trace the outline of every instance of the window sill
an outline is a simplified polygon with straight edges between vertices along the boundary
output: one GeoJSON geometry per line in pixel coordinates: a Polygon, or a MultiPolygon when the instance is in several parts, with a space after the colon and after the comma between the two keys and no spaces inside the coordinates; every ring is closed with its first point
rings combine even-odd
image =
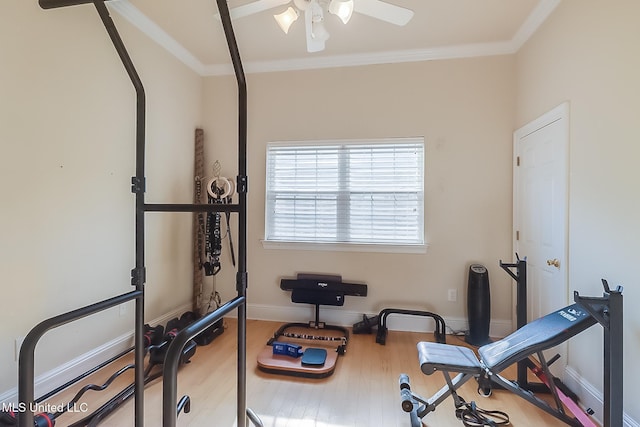
{"type": "Polygon", "coordinates": [[[416,245],[401,245],[379,244],[332,243],[298,242],[271,241],[265,240],[261,240],[264,249],[295,250],[322,251],[347,252],[369,252],[390,253],[423,254],[427,252],[428,244],[416,245]]]}

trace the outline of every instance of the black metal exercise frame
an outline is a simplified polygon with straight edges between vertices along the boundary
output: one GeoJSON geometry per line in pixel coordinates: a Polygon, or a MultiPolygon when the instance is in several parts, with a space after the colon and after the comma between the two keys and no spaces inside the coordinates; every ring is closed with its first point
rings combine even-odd
{"type": "Polygon", "coordinates": [[[623,425],[623,377],[623,303],[622,286],[617,286],[615,290],[611,290],[606,280],[602,279],[604,290],[603,297],[594,297],[580,296],[578,292],[574,290],[574,301],[582,306],[594,318],[603,326],[604,359],[603,386],[604,386],[603,427],[615,427],[623,425]],[[604,305],[603,311],[598,309],[604,305]]]}
{"type": "MultiPolygon", "coordinates": [[[[516,281],[516,328],[519,329],[528,323],[527,305],[527,266],[526,257],[522,260],[516,252],[517,263],[504,263],[500,260],[498,265],[516,281]],[[511,270],[515,267],[515,273],[511,270]]],[[[549,391],[548,387],[541,383],[528,381],[528,367],[526,361],[521,361],[517,363],[517,382],[523,389],[538,393],[544,393],[549,391]]]]}
{"type": "Polygon", "coordinates": [[[437,314],[426,311],[402,309],[390,308],[385,308],[379,313],[376,339],[376,343],[383,345],[386,345],[386,338],[388,330],[386,323],[387,317],[392,314],[412,315],[413,316],[432,317],[435,323],[434,336],[437,342],[442,344],[446,343],[446,328],[444,319],[437,314]]]}
{"type": "MultiPolygon", "coordinates": [[[[246,241],[247,192],[248,188],[246,148],[247,132],[247,98],[245,77],[226,1],[216,0],[223,26],[238,85],[239,113],[237,192],[239,196],[238,204],[217,205],[205,204],[146,204],[144,199],[145,185],[145,93],[142,83],[104,3],[109,0],[38,0],[42,9],[50,9],[83,4],[93,3],[136,91],[136,146],[135,153],[136,173],[132,180],[132,191],[135,195],[135,267],[131,272],[133,291],[50,318],[40,323],[27,334],[20,350],[18,380],[18,401],[29,408],[34,401],[34,369],[35,347],[40,338],[49,330],[135,299],[135,330],[134,334],[135,366],[135,427],[143,427],[144,415],[144,288],[145,278],[144,221],[146,212],[235,212],[239,213],[238,228],[239,243],[236,282],[237,297],[203,317],[180,332],[169,347],[165,361],[163,375],[163,426],[175,427],[177,418],[176,390],[177,386],[177,368],[181,351],[185,343],[214,324],[233,309],[238,309],[237,383],[237,427],[245,427],[247,416],[255,425],[260,425],[260,420],[252,411],[246,408],[246,290],[247,286],[246,241]]],[[[33,427],[35,415],[29,410],[18,414],[18,427],[33,427]]]]}

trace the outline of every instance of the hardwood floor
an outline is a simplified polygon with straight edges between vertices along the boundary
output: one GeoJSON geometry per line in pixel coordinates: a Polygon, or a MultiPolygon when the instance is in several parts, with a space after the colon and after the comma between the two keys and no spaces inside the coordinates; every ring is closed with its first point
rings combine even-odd
{"type": "MultiPolygon", "coordinates": [[[[401,410],[397,377],[403,372],[410,375],[412,390],[425,397],[429,397],[445,383],[440,372],[428,377],[419,371],[416,347],[417,341],[432,340],[432,334],[389,331],[386,346],[375,344],[375,335],[351,335],[346,355],[340,356],[334,374],[324,379],[309,379],[269,374],[259,371],[256,366],[256,358],[280,324],[266,321],[247,321],[247,404],[261,419],[265,427],[410,427],[409,415],[401,410]]],[[[236,325],[235,319],[225,319],[227,330],[209,345],[198,348],[192,362],[180,368],[178,379],[178,397],[187,394],[191,397],[191,413],[179,415],[178,426],[234,426],[236,422],[236,325]]],[[[560,426],[564,424],[520,398],[506,391],[495,390],[488,399],[477,395],[475,381],[469,381],[458,393],[468,401],[475,400],[480,408],[502,410],[509,414],[512,425],[517,427],[560,426]]],[[[162,425],[161,406],[162,388],[159,380],[147,386],[145,393],[145,426],[158,427],[162,425]]],[[[458,427],[463,424],[455,418],[453,400],[449,399],[422,420],[426,427],[458,427]]],[[[90,412],[96,409],[109,397],[132,381],[133,374],[130,370],[104,392],[88,392],[82,400],[90,412]]],[[[102,422],[102,426],[124,427],[133,425],[133,401],[131,400],[102,422]]],[[[82,382],[101,384],[120,367],[131,361],[131,357],[126,357],[82,382]]],[[[76,385],[48,401],[53,405],[68,402],[82,385],[76,385]]],[[[80,412],[61,415],[57,421],[57,426],[66,426],[85,416],[80,412]]],[[[457,337],[446,336],[449,343],[463,344],[457,337]]]]}

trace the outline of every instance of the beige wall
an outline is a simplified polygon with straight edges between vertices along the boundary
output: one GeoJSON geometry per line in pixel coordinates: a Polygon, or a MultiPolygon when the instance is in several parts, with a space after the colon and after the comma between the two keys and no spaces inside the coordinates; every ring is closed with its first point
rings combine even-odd
{"type": "MultiPolygon", "coordinates": [[[[390,306],[427,309],[441,314],[453,325],[464,324],[467,267],[476,261],[490,268],[494,327],[510,327],[512,280],[496,266],[499,259],[511,260],[512,131],[567,99],[571,102],[570,287],[584,294],[600,294],[600,277],[625,285],[625,300],[637,299],[635,264],[640,255],[640,230],[635,219],[639,208],[638,137],[640,59],[636,53],[640,35],[636,21],[640,6],[635,0],[605,3],[594,0],[565,0],[518,55],[404,64],[249,75],[249,314],[285,318],[293,304],[278,286],[279,278],[303,271],[342,273],[344,279],[368,283],[368,298],[348,298],[344,313],[373,313],[390,306]],[[427,254],[397,254],[272,250],[263,249],[265,144],[274,140],[370,138],[424,135],[426,143],[425,207],[427,254]],[[447,302],[447,289],[458,289],[458,303],[447,302]]],[[[4,195],[0,210],[0,276],[5,304],[0,313],[0,391],[15,387],[14,340],[43,319],[130,290],[130,270],[133,266],[133,195],[128,191],[133,170],[134,96],[129,82],[91,6],[44,12],[33,2],[7,0],[0,15],[0,194],[4,195]]],[[[148,101],[147,202],[190,202],[192,187],[192,128],[204,124],[209,164],[220,159],[225,175],[236,175],[237,108],[233,77],[199,78],[115,15],[116,21],[145,83],[148,101]]],[[[147,320],[190,302],[190,216],[183,214],[151,214],[147,216],[147,320]]],[[[46,371],[131,330],[132,306],[122,315],[115,309],[49,333],[38,347],[38,372],[46,371]]],[[[589,398],[589,384],[601,389],[601,332],[596,328],[571,340],[568,361],[581,397],[589,398]]],[[[625,321],[625,376],[636,379],[640,374],[635,359],[639,318],[628,308],[625,321]]],[[[224,241],[222,273],[215,279],[224,300],[233,297],[235,277],[224,241]]],[[[627,402],[640,391],[628,380],[625,391],[627,402]]],[[[627,414],[640,420],[640,412],[627,404],[627,414]]]]}
{"type": "MultiPolygon", "coordinates": [[[[15,387],[17,364],[14,360],[14,340],[46,318],[132,290],[129,271],[134,267],[133,243],[134,201],[130,181],[134,174],[135,98],[132,87],[92,5],[48,11],[40,10],[36,1],[8,0],[3,2],[0,17],[0,203],[0,281],[4,298],[0,314],[0,392],[15,387]]],[[[148,120],[147,201],[191,202],[193,157],[193,130],[201,118],[201,78],[113,14],[146,87],[148,120]]],[[[190,216],[148,215],[147,238],[147,319],[153,319],[191,301],[190,241],[191,225],[190,216]]],[[[37,374],[43,373],[132,330],[134,308],[130,302],[122,316],[116,308],[48,333],[37,348],[37,374]]]]}
{"type": "MultiPolygon", "coordinates": [[[[500,326],[510,328],[512,283],[498,267],[498,259],[511,260],[511,179],[512,139],[515,105],[514,57],[501,57],[293,72],[248,75],[249,101],[249,217],[248,224],[249,314],[258,317],[285,317],[292,306],[290,294],[279,289],[279,278],[293,276],[298,272],[340,273],[345,281],[362,281],[369,285],[369,294],[367,298],[347,297],[343,313],[376,313],[387,306],[432,310],[461,326],[466,315],[466,285],[468,264],[478,262],[489,267],[492,290],[493,317],[500,326]],[[425,203],[426,235],[429,246],[426,254],[406,254],[306,251],[264,249],[260,240],[264,237],[265,148],[268,141],[397,137],[424,136],[426,145],[425,203]],[[459,300],[455,303],[446,301],[449,288],[458,289],[459,300]]],[[[235,83],[233,77],[211,77],[205,83],[205,129],[211,160],[219,159],[230,177],[236,174],[235,144],[237,124],[237,109],[235,83]]],[[[217,278],[219,291],[228,299],[234,292],[232,271],[226,268],[217,278]]]]}
{"type": "MultiPolygon", "coordinates": [[[[611,285],[624,284],[625,313],[624,332],[625,412],[636,420],[640,420],[640,409],[632,403],[640,393],[640,385],[631,379],[640,378],[640,369],[635,361],[640,351],[638,336],[640,329],[640,316],[634,309],[634,301],[639,300],[637,265],[640,258],[640,228],[637,221],[640,208],[640,170],[637,165],[640,154],[640,130],[638,126],[640,114],[640,57],[637,53],[640,45],[640,29],[637,19],[640,14],[640,3],[634,0],[603,2],[595,0],[565,0],[536,34],[517,55],[518,101],[517,126],[522,125],[564,101],[570,101],[570,159],[569,286],[584,295],[601,295],[600,278],[606,278],[611,285]]],[[[585,381],[572,384],[588,407],[599,408],[589,401],[588,384],[602,391],[602,328],[597,327],[569,341],[569,369],[585,381]]]]}

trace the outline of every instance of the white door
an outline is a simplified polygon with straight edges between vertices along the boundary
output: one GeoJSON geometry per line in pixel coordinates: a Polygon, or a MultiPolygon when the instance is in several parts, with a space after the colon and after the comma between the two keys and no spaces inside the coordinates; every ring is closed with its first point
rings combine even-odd
{"type": "MultiPolygon", "coordinates": [[[[568,122],[569,105],[565,103],[514,132],[514,153],[515,157],[514,182],[514,247],[521,258],[526,257],[527,261],[528,303],[528,320],[535,319],[567,305],[569,301],[567,265],[568,253],[568,122]]],[[[553,372],[561,377],[566,357],[562,357],[553,372]]],[[[565,351],[560,348],[554,350],[564,356],[565,351]]]]}

